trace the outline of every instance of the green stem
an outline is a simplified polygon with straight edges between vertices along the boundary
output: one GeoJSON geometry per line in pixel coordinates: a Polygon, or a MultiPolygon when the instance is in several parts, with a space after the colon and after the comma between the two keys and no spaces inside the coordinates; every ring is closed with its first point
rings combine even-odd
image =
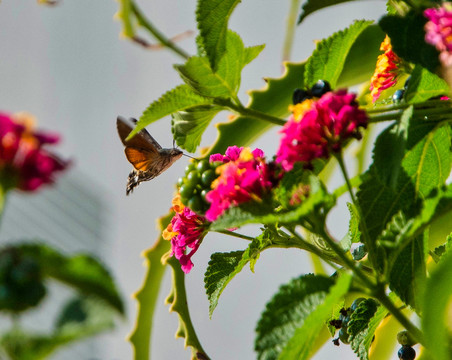
{"type": "Polygon", "coordinates": [[[247,236],[242,234],[227,230],[215,230],[211,232],[215,232],[227,235],[238,238],[250,241],[253,241],[255,238],[247,236]]]}
{"type": "Polygon", "coordinates": [[[132,12],[134,13],[137,19],[139,24],[146,29],[158,40],[160,44],[172,50],[177,54],[183,58],[187,59],[191,56],[180,48],[173,42],[162,34],[145,16],[134,1],[130,0],[130,4],[132,12]]]}
{"type": "Polygon", "coordinates": [[[244,107],[241,105],[235,105],[232,101],[224,99],[217,99],[213,100],[215,104],[225,107],[227,107],[231,110],[240,115],[248,117],[259,120],[265,121],[273,124],[282,126],[285,125],[286,121],[282,119],[248,108],[244,107]]]}
{"type": "Polygon", "coordinates": [[[398,321],[413,337],[417,342],[425,346],[422,332],[420,331],[418,327],[413,324],[402,312],[399,308],[394,305],[394,304],[386,294],[383,287],[382,287],[373,294],[373,295],[398,321]]]}
{"type": "Polygon", "coordinates": [[[291,4],[289,10],[286,22],[286,32],[283,46],[282,59],[284,61],[288,61],[290,60],[293,43],[296,25],[295,25],[298,14],[298,8],[300,7],[301,1],[299,0],[291,0],[291,4]]]}
{"type": "Polygon", "coordinates": [[[363,242],[367,248],[368,254],[369,259],[375,270],[377,267],[377,265],[375,257],[376,253],[376,249],[373,242],[371,241],[361,208],[355,196],[352,185],[349,178],[348,173],[343,160],[342,153],[334,154],[338,162],[349,192],[352,202],[357,210],[359,214],[360,218],[360,222],[363,238],[363,242]]]}

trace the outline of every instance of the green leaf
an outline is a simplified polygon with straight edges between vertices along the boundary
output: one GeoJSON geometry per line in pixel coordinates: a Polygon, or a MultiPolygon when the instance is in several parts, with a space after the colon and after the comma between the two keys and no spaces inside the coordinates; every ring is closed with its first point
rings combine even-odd
{"type": "Polygon", "coordinates": [[[405,97],[406,101],[410,103],[414,103],[423,102],[427,100],[438,96],[450,94],[450,89],[447,83],[443,79],[424,68],[418,65],[417,64],[412,73],[408,86],[406,90],[405,97]]]}
{"type": "Polygon", "coordinates": [[[196,107],[172,114],[172,131],[174,139],[177,145],[190,152],[195,152],[201,141],[201,138],[205,130],[215,116],[221,109],[219,106],[204,106],[196,107]]]}
{"type": "Polygon", "coordinates": [[[241,271],[249,261],[251,269],[253,272],[254,264],[262,251],[271,245],[268,232],[264,231],[260,236],[253,240],[245,251],[237,251],[226,253],[216,253],[212,254],[204,278],[205,287],[209,302],[209,316],[211,317],[218,303],[219,298],[221,294],[233,277],[241,271]]]}
{"type": "Polygon", "coordinates": [[[145,127],[150,124],[164,117],[180,111],[199,106],[205,105],[209,105],[212,103],[211,99],[203,97],[195,93],[186,85],[180,85],[175,88],[165,93],[157,100],[152,103],[142,114],[134,130],[130,133],[129,137],[131,137],[145,127]]]}
{"type": "Polygon", "coordinates": [[[350,203],[347,203],[348,211],[349,209],[350,215],[349,228],[347,234],[348,242],[351,244],[355,243],[359,243],[361,239],[361,232],[359,228],[360,220],[360,218],[359,213],[354,204],[350,203]]]}
{"type": "Polygon", "coordinates": [[[327,39],[320,41],[306,64],[305,83],[312,86],[318,79],[327,80],[331,85],[334,89],[344,67],[346,57],[357,38],[372,22],[370,21],[357,21],[347,29],[335,33],[327,39]]]}
{"type": "Polygon", "coordinates": [[[124,314],[124,306],[113,279],[108,271],[98,260],[91,256],[82,254],[68,257],[60,253],[47,245],[35,243],[25,243],[15,246],[20,252],[38,262],[41,268],[43,276],[47,276],[73,287],[79,291],[88,295],[93,295],[102,299],[119,312],[124,314]]]}
{"type": "MultiPolygon", "coordinates": [[[[142,286],[133,296],[138,302],[136,319],[134,328],[128,338],[132,345],[134,353],[134,359],[150,359],[150,342],[152,329],[153,315],[157,303],[159,292],[165,269],[165,267],[161,262],[162,256],[170,250],[171,246],[169,241],[164,240],[160,234],[157,240],[152,247],[143,253],[145,260],[146,274],[142,286]]],[[[167,227],[175,213],[171,212],[158,220],[159,228],[161,232],[167,227]]]]}
{"type": "Polygon", "coordinates": [[[369,322],[376,312],[378,307],[378,303],[372,299],[366,299],[359,303],[358,307],[352,313],[349,321],[347,325],[347,331],[351,338],[353,338],[368,327],[369,322]]]}
{"type": "Polygon", "coordinates": [[[293,359],[302,360],[307,359],[312,355],[317,337],[318,337],[321,330],[325,328],[325,322],[327,321],[331,314],[335,305],[342,300],[344,296],[348,291],[352,280],[352,276],[346,273],[342,273],[335,285],[332,286],[323,301],[316,306],[305,319],[301,327],[295,330],[294,334],[285,346],[278,359],[281,360],[289,360],[293,359]]]}
{"type": "Polygon", "coordinates": [[[256,327],[255,351],[259,360],[270,360],[277,359],[281,351],[285,345],[293,335],[296,329],[303,325],[309,316],[317,307],[323,303],[330,289],[334,284],[333,280],[328,277],[310,274],[301,276],[282,286],[267,305],[256,327]]]}
{"type": "MultiPolygon", "coordinates": [[[[175,335],[176,338],[185,338],[184,347],[191,346],[192,359],[209,359],[206,353],[203,349],[195,331],[190,315],[188,307],[187,296],[185,286],[185,275],[181,269],[181,264],[174,256],[170,256],[169,252],[162,260],[164,263],[169,265],[172,269],[172,287],[170,293],[165,300],[165,304],[170,305],[170,311],[174,312],[178,315],[179,325],[175,335]]],[[[136,360],[141,360],[141,357],[135,357],[136,360]]]]}
{"type": "Polygon", "coordinates": [[[241,72],[244,67],[263,47],[256,47],[246,50],[239,35],[232,31],[228,31],[227,36],[227,51],[218,64],[217,71],[213,70],[207,58],[198,56],[194,56],[188,59],[186,63],[182,65],[175,65],[175,69],[177,70],[184,81],[198,94],[205,97],[236,98],[241,79],[241,72]]]}
{"type": "Polygon", "coordinates": [[[424,283],[426,276],[426,266],[425,259],[424,236],[418,236],[405,247],[397,256],[390,270],[389,279],[389,285],[390,289],[399,296],[401,300],[408,304],[414,309],[418,311],[420,310],[419,298],[419,293],[424,283]]]}
{"type": "Polygon", "coordinates": [[[309,15],[319,10],[335,5],[356,0],[307,0],[302,6],[302,11],[300,15],[298,20],[298,24],[299,24],[309,15]]]}
{"type": "Polygon", "coordinates": [[[429,279],[427,280],[423,297],[422,308],[422,329],[425,337],[426,347],[431,358],[437,360],[446,360],[452,358],[450,319],[450,301],[452,297],[452,288],[449,281],[452,277],[452,253],[448,253],[432,273],[429,279]]]}
{"type": "Polygon", "coordinates": [[[196,18],[202,41],[203,48],[207,55],[211,68],[215,70],[220,60],[226,51],[226,44],[228,21],[230,16],[240,0],[198,0],[198,3],[196,13],[196,18]]]}
{"type": "MultiPolygon", "coordinates": [[[[358,331],[353,330],[353,335],[350,336],[350,345],[354,352],[356,353],[360,360],[369,360],[369,350],[372,343],[374,339],[374,335],[377,328],[386,316],[387,316],[388,312],[384,306],[379,306],[373,311],[367,312],[361,318],[363,327],[358,331]]],[[[351,319],[351,321],[353,317],[353,313],[351,319]]],[[[351,331],[349,326],[349,332],[351,331]]]]}
{"type": "Polygon", "coordinates": [[[433,46],[425,42],[425,35],[424,26],[427,20],[421,13],[415,13],[413,10],[404,17],[393,15],[388,15],[379,20],[379,24],[383,30],[387,33],[390,38],[394,52],[400,57],[407,61],[420,65],[434,73],[439,65],[438,53],[433,46]]]}
{"type": "Polygon", "coordinates": [[[12,360],[38,360],[46,358],[60,347],[79,340],[93,336],[114,327],[112,308],[105,306],[105,303],[89,297],[72,299],[66,306],[60,316],[59,324],[51,334],[36,334],[26,333],[18,329],[13,330],[1,335],[1,346],[9,355],[12,360]]]}

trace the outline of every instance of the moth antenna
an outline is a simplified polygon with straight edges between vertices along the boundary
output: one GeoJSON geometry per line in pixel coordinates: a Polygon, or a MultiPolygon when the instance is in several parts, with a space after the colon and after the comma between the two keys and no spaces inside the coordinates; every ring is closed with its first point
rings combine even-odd
{"type": "Polygon", "coordinates": [[[195,160],[200,160],[187,154],[183,153],[184,156],[191,158],[195,160]]]}

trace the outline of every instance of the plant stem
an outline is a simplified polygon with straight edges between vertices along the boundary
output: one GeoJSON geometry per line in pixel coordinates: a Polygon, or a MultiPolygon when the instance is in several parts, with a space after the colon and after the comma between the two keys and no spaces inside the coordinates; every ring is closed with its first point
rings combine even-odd
{"type": "Polygon", "coordinates": [[[253,109],[247,108],[241,105],[237,105],[229,100],[221,99],[215,99],[215,104],[222,106],[227,107],[231,110],[240,115],[268,122],[273,124],[283,126],[287,122],[284,120],[267,114],[253,109]]]}
{"type": "Polygon", "coordinates": [[[298,8],[300,7],[301,1],[299,0],[290,0],[291,3],[286,21],[286,32],[283,46],[282,57],[282,61],[289,61],[290,59],[293,44],[295,29],[296,18],[298,14],[298,8]]]}
{"type": "Polygon", "coordinates": [[[374,269],[376,269],[377,265],[375,257],[376,253],[376,249],[374,243],[372,242],[368,233],[367,226],[364,220],[364,217],[360,206],[355,196],[342,156],[342,152],[338,152],[335,156],[339,164],[349,192],[352,202],[359,214],[360,218],[360,222],[363,238],[363,242],[367,248],[368,254],[369,259],[374,269]]]}
{"type": "Polygon", "coordinates": [[[399,308],[395,306],[391,299],[385,294],[383,286],[372,295],[398,320],[398,321],[413,337],[416,341],[425,346],[422,332],[401,312],[399,308]]]}
{"type": "Polygon", "coordinates": [[[211,232],[215,232],[227,235],[238,238],[250,241],[252,241],[255,239],[252,237],[250,237],[242,234],[227,230],[214,230],[211,232]]]}
{"type": "Polygon", "coordinates": [[[172,50],[177,54],[183,58],[187,60],[190,56],[173,42],[162,34],[145,16],[134,1],[130,1],[131,10],[135,15],[140,25],[145,28],[158,40],[160,44],[172,50]]]}

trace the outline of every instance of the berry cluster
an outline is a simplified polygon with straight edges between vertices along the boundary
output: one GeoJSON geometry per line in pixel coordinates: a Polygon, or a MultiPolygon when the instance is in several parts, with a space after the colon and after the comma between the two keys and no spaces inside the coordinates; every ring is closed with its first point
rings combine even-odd
{"type": "Polygon", "coordinates": [[[302,102],[307,99],[318,98],[323,97],[321,96],[330,91],[331,91],[331,85],[326,81],[322,80],[318,80],[310,89],[302,89],[296,88],[293,94],[293,104],[295,105],[302,102]]]}
{"type": "Polygon", "coordinates": [[[416,344],[416,341],[412,338],[408,332],[408,331],[405,330],[400,332],[397,335],[397,339],[398,343],[403,346],[398,350],[398,358],[401,360],[414,360],[416,356],[416,351],[411,347],[416,344]]]}
{"type": "Polygon", "coordinates": [[[346,309],[342,308],[340,311],[340,316],[338,320],[331,320],[330,325],[336,327],[334,328],[339,329],[338,337],[333,340],[334,345],[339,346],[340,344],[339,340],[344,344],[349,344],[349,335],[347,329],[351,314],[355,311],[360,303],[366,299],[364,298],[358,298],[353,301],[350,307],[346,309]]]}
{"type": "Polygon", "coordinates": [[[15,249],[8,248],[0,252],[0,310],[4,310],[18,312],[37,305],[47,293],[42,281],[40,266],[34,259],[22,255],[15,249]]]}
{"type": "Polygon", "coordinates": [[[185,175],[178,180],[178,186],[181,202],[195,212],[203,215],[208,209],[210,204],[206,200],[206,195],[211,189],[211,184],[218,176],[216,173],[216,168],[221,164],[220,162],[210,163],[208,159],[203,159],[198,161],[194,161],[187,166],[185,170],[185,175]]]}

